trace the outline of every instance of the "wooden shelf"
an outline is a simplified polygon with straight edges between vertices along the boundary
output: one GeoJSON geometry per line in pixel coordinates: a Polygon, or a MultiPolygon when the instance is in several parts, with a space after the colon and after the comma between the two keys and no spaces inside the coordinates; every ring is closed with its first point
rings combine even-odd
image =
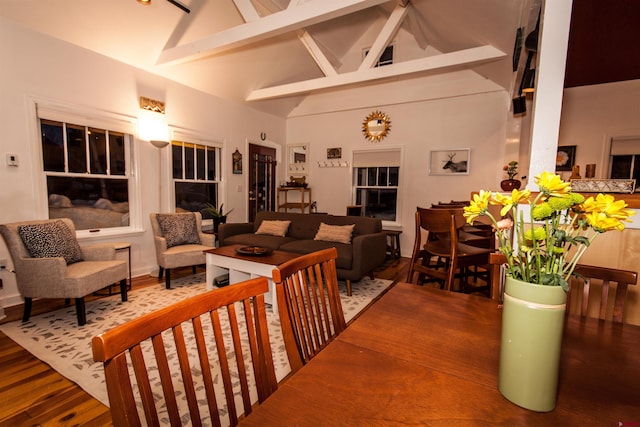
{"type": "Polygon", "coordinates": [[[291,209],[301,210],[299,211],[304,214],[306,209],[310,214],[311,196],[311,189],[307,187],[279,187],[277,193],[277,203],[278,211],[288,212],[291,209]],[[289,192],[299,192],[300,201],[288,201],[289,192]]]}

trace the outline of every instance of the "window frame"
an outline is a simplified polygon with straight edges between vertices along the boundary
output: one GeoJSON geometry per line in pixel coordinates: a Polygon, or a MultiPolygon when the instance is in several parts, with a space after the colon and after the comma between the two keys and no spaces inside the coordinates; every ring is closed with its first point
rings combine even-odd
{"type": "MultiPolygon", "coordinates": [[[[357,196],[357,190],[361,188],[386,189],[396,189],[396,203],[395,220],[382,220],[383,228],[397,228],[402,226],[402,217],[403,195],[402,187],[403,177],[403,155],[404,151],[402,146],[395,146],[376,149],[361,149],[352,151],[351,186],[351,200],[350,204],[355,204],[357,196]],[[398,167],[398,181],[396,186],[362,186],[358,185],[358,169],[363,168],[372,168],[375,167],[398,167]],[[398,160],[397,164],[375,164],[373,163],[361,164],[357,158],[359,154],[366,155],[366,153],[379,154],[392,152],[397,153],[398,160]]],[[[387,182],[389,178],[389,173],[387,173],[387,182]]],[[[363,207],[366,213],[366,206],[363,207]]]]}
{"type": "MultiPolygon", "coordinates": [[[[175,212],[176,208],[176,199],[175,182],[213,183],[217,185],[217,199],[218,206],[222,203],[226,203],[226,187],[224,177],[224,140],[217,138],[213,138],[182,130],[173,130],[171,141],[167,150],[166,161],[167,169],[168,173],[166,174],[167,186],[170,189],[168,201],[167,211],[175,212]],[[181,142],[185,144],[192,144],[198,146],[206,146],[216,149],[216,164],[217,179],[211,180],[206,179],[206,170],[205,173],[205,180],[197,179],[197,170],[194,170],[194,179],[184,179],[184,173],[185,169],[184,164],[185,159],[183,155],[183,178],[179,179],[173,177],[173,157],[172,146],[174,141],[181,142]]],[[[207,219],[202,221],[205,227],[213,226],[213,219],[207,219]]]]}
{"type": "Polygon", "coordinates": [[[76,173],[57,173],[45,170],[42,149],[40,119],[51,120],[93,128],[125,133],[125,158],[127,162],[125,169],[125,175],[118,175],[117,178],[126,178],[128,182],[129,226],[102,228],[98,231],[82,230],[76,230],[76,235],[79,240],[143,233],[142,218],[141,187],[139,169],[139,145],[137,137],[137,118],[130,116],[64,102],[35,97],[27,97],[27,102],[29,106],[30,136],[30,154],[34,167],[34,174],[38,176],[34,179],[35,213],[37,218],[49,218],[47,176],[80,176],[76,173]]]}

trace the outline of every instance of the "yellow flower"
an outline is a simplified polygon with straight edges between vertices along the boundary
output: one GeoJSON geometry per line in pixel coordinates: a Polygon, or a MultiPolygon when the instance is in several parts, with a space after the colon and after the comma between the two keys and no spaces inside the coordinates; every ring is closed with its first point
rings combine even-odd
{"type": "Polygon", "coordinates": [[[590,226],[596,231],[602,233],[611,230],[615,229],[620,231],[624,230],[624,224],[617,218],[612,217],[608,217],[605,213],[601,212],[588,212],[585,216],[590,226]]]}
{"type": "MultiPolygon", "coordinates": [[[[630,221],[629,217],[635,215],[635,211],[626,208],[627,204],[622,200],[615,200],[613,195],[599,193],[595,199],[591,196],[580,205],[581,209],[588,214],[596,214],[601,213],[605,215],[609,218],[615,218],[622,221],[630,221]]],[[[625,228],[623,224],[621,228],[625,228]]]]}
{"type": "Polygon", "coordinates": [[[540,174],[535,176],[535,182],[539,187],[541,192],[548,196],[563,197],[568,197],[571,190],[570,183],[564,182],[559,175],[545,171],[540,174]]]}
{"type": "Polygon", "coordinates": [[[498,205],[502,205],[503,207],[500,212],[501,216],[505,216],[508,212],[513,206],[517,206],[521,202],[526,202],[528,203],[530,195],[530,190],[524,190],[520,191],[514,188],[510,196],[506,196],[500,193],[495,194],[490,201],[491,204],[498,205]]]}
{"type": "Polygon", "coordinates": [[[464,216],[467,220],[467,223],[472,224],[478,216],[484,214],[487,210],[488,204],[491,197],[493,193],[482,190],[477,194],[475,194],[470,202],[469,206],[464,207],[464,216]]]}

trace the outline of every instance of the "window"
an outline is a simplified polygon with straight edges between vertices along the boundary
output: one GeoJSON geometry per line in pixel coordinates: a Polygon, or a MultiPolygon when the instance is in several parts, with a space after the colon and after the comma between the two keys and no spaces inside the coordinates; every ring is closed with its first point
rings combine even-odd
{"type": "MultiPolygon", "coordinates": [[[[388,45],[383,51],[379,58],[378,62],[376,62],[375,67],[389,65],[393,64],[393,60],[394,46],[392,45],[388,45]]],[[[369,48],[364,51],[364,57],[366,57],[369,52],[369,48]]]]}
{"type": "Polygon", "coordinates": [[[133,138],[131,134],[105,127],[91,125],[80,120],[56,120],[48,118],[58,114],[40,112],[41,149],[47,192],[49,218],[69,217],[78,231],[109,228],[128,227],[130,223],[130,200],[133,187],[129,155],[133,138]]]}
{"type": "Polygon", "coordinates": [[[395,222],[398,217],[398,197],[400,162],[400,149],[396,150],[383,150],[354,152],[354,163],[353,176],[354,190],[354,204],[363,205],[365,216],[375,217],[385,221],[395,222]]]}
{"type": "MultiPolygon", "coordinates": [[[[219,187],[221,170],[220,165],[221,151],[220,147],[181,141],[173,141],[171,145],[172,165],[175,196],[175,206],[176,212],[184,211],[201,212],[209,204],[219,207],[219,187]]],[[[212,219],[211,214],[203,212],[203,219],[212,219]]]]}
{"type": "Polygon", "coordinates": [[[614,179],[636,179],[636,182],[640,182],[640,137],[624,137],[622,138],[612,138],[611,143],[610,170],[609,178],[614,179]]]}

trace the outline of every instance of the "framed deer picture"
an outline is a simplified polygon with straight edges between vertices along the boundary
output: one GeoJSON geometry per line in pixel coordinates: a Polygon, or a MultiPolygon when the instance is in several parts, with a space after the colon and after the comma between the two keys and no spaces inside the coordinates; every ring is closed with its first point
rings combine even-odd
{"type": "Polygon", "coordinates": [[[450,149],[448,150],[434,150],[430,152],[430,164],[429,175],[469,175],[470,157],[470,149],[450,149]]]}

